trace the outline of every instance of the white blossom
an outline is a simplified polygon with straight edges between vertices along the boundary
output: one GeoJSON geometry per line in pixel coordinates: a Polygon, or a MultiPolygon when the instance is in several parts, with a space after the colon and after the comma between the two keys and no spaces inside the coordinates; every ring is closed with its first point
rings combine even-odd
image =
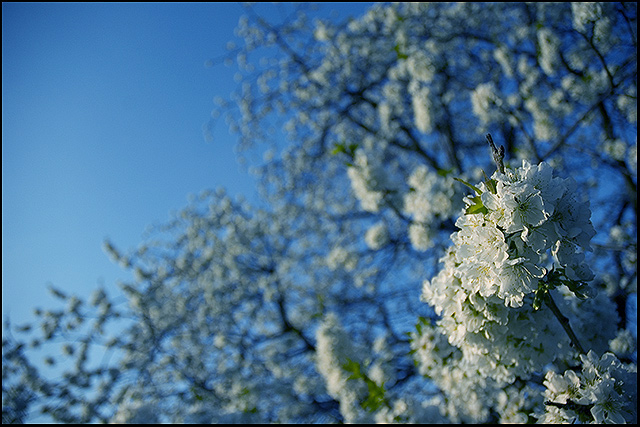
{"type": "Polygon", "coordinates": [[[412,223],[409,227],[409,237],[411,244],[416,250],[421,251],[425,251],[434,245],[431,235],[430,229],[422,224],[418,223],[412,223]]]}
{"type": "Polygon", "coordinates": [[[496,90],[493,83],[483,83],[485,84],[478,85],[471,95],[471,100],[474,114],[479,117],[482,123],[485,124],[499,119],[503,116],[499,110],[502,103],[500,99],[496,95],[496,90]]]}
{"type": "Polygon", "coordinates": [[[538,32],[538,43],[540,50],[540,64],[545,73],[549,75],[554,75],[556,71],[556,65],[561,62],[559,55],[560,41],[558,37],[548,28],[541,28],[538,32]]]}
{"type": "Polygon", "coordinates": [[[127,424],[131,423],[136,424],[159,424],[158,412],[157,408],[151,403],[143,403],[137,400],[133,400],[133,401],[120,405],[117,412],[112,421],[113,423],[122,424],[127,424]]]}
{"type": "Polygon", "coordinates": [[[621,358],[630,356],[636,348],[636,341],[629,330],[626,329],[618,331],[618,332],[615,338],[609,341],[609,345],[610,349],[616,356],[621,358]]]}
{"type": "Polygon", "coordinates": [[[370,212],[378,212],[383,202],[386,188],[386,183],[385,176],[382,172],[376,161],[368,157],[363,150],[358,150],[355,155],[354,165],[348,168],[348,175],[351,181],[351,186],[363,209],[370,212]]]}
{"type": "Polygon", "coordinates": [[[585,421],[598,424],[605,423],[635,423],[637,418],[635,411],[636,402],[625,392],[637,386],[637,373],[635,369],[624,365],[611,353],[606,353],[599,357],[595,352],[591,351],[586,355],[581,355],[582,370],[578,373],[568,369],[562,376],[552,371],[547,372],[544,384],[546,386],[545,397],[549,402],[562,404],[561,406],[547,405],[547,412],[541,419],[548,422],[553,419],[564,422],[585,421]],[[568,403],[576,404],[589,410],[591,418],[586,420],[583,412],[578,412],[575,406],[563,406],[568,403]]]}
{"type": "Polygon", "coordinates": [[[377,250],[381,248],[386,245],[389,241],[389,232],[386,224],[382,222],[378,222],[367,231],[365,237],[365,241],[368,247],[373,250],[377,250]]]}

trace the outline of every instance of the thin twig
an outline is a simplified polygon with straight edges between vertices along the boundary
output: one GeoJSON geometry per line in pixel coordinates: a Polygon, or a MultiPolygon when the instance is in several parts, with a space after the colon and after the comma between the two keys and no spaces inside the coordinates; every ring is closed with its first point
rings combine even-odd
{"type": "Polygon", "coordinates": [[[559,321],[565,331],[569,337],[574,347],[582,354],[586,354],[576,335],[572,329],[569,323],[569,319],[563,315],[558,307],[552,298],[551,294],[547,292],[545,297],[545,301],[555,316],[559,321]]]}
{"type": "Polygon", "coordinates": [[[486,134],[486,138],[490,146],[492,151],[492,155],[493,159],[497,166],[498,171],[504,174],[504,165],[503,161],[505,152],[504,146],[502,146],[498,149],[494,143],[492,138],[490,134],[486,134]]]}

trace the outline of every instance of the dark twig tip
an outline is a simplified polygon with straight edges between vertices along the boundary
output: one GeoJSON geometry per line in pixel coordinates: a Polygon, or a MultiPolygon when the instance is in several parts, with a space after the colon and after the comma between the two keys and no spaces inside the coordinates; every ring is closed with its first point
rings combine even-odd
{"type": "Polygon", "coordinates": [[[504,173],[504,165],[503,161],[505,153],[504,145],[498,149],[495,144],[490,134],[486,134],[486,138],[490,146],[492,151],[492,155],[493,159],[497,166],[497,168],[500,173],[504,173]]]}

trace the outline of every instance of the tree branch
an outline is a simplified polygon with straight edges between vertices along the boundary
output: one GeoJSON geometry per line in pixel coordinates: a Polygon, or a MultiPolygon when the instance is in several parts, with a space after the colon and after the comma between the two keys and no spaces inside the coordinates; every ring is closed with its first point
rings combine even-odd
{"type": "Polygon", "coordinates": [[[574,347],[582,354],[586,354],[585,351],[571,327],[568,318],[562,314],[549,292],[547,292],[545,296],[545,301],[569,337],[574,347]]]}

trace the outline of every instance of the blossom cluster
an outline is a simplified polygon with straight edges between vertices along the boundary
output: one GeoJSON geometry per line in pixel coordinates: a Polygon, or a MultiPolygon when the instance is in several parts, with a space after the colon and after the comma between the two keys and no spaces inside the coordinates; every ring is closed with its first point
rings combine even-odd
{"type": "Polygon", "coordinates": [[[482,298],[497,296],[508,307],[521,307],[525,296],[537,290],[539,281],[544,277],[546,271],[543,266],[550,254],[557,267],[563,268],[569,280],[590,281],[594,276],[584,259],[584,251],[590,249],[589,242],[596,233],[590,221],[590,212],[588,201],[579,201],[575,194],[575,182],[571,179],[553,177],[551,165],[544,162],[534,166],[524,160],[522,166],[514,171],[507,169],[504,173],[496,172],[490,181],[481,182],[478,189],[481,195],[465,199],[470,208],[475,210],[460,217],[456,223],[460,230],[452,236],[455,247],[455,262],[462,288],[470,295],[478,294],[482,298]]]}
{"type": "Polygon", "coordinates": [[[460,230],[452,235],[453,244],[443,258],[444,267],[432,280],[424,282],[422,299],[433,306],[440,319],[438,325],[447,337],[450,344],[460,348],[464,364],[500,384],[511,383],[516,376],[526,377],[546,364],[570,352],[569,343],[557,319],[533,305],[538,290],[555,287],[549,281],[553,270],[563,272],[564,283],[582,283],[573,289],[583,297],[591,292],[582,282],[593,278],[593,274],[583,259],[593,233],[588,202],[576,199],[574,180],[554,177],[550,165],[543,163],[535,166],[523,160],[522,166],[514,170],[507,168],[504,173],[498,172],[475,188],[480,195],[466,198],[467,209],[455,224],[460,230]]]}
{"type": "MultiPolygon", "coordinates": [[[[433,247],[436,234],[441,224],[457,215],[462,206],[460,189],[452,177],[445,171],[437,171],[422,164],[417,165],[406,179],[406,186],[401,186],[389,177],[388,165],[384,165],[380,155],[373,154],[373,149],[361,148],[355,150],[353,162],[347,170],[352,190],[362,209],[368,212],[376,213],[389,206],[407,216],[410,222],[407,228],[407,234],[413,249],[423,252],[433,247]]],[[[390,237],[389,230],[384,223],[379,222],[370,228],[366,236],[366,243],[372,250],[378,250],[388,242],[390,237]]]]}
{"type": "Polygon", "coordinates": [[[316,333],[317,347],[317,354],[316,359],[318,371],[326,381],[327,391],[329,395],[340,403],[341,412],[345,417],[345,422],[373,422],[371,415],[359,407],[358,402],[363,400],[366,395],[366,388],[364,384],[349,380],[350,374],[342,366],[349,360],[360,363],[361,359],[362,349],[358,350],[342,327],[338,319],[334,314],[330,313],[326,317],[316,333]]]}
{"type": "Polygon", "coordinates": [[[569,369],[563,376],[549,371],[545,383],[547,389],[544,395],[533,389],[513,386],[516,378],[527,379],[550,363],[575,357],[574,341],[560,327],[567,319],[556,318],[536,299],[548,292],[547,298],[558,298],[556,309],[568,314],[582,341],[600,353],[611,348],[623,355],[634,345],[622,330],[615,339],[615,322],[607,322],[603,319],[616,319],[615,308],[604,293],[595,295],[586,283],[594,277],[583,256],[594,234],[588,202],[578,200],[574,180],[554,177],[551,166],[544,162],[534,166],[524,160],[521,167],[494,173],[492,177],[472,187],[477,195],[465,198],[467,207],[455,225],[460,229],[451,236],[453,244],[442,259],[444,267],[432,280],[424,282],[422,299],[433,306],[440,318],[434,323],[422,319],[411,339],[412,351],[420,373],[431,378],[446,396],[446,414],[450,419],[465,422],[479,422],[487,420],[489,408],[496,408],[503,422],[526,422],[536,418],[544,422],[574,421],[621,422],[631,419],[635,381],[635,368],[624,366],[612,353],[606,353],[599,361],[593,350],[587,355],[582,354],[583,369],[579,376],[569,369]],[[594,319],[604,323],[599,331],[593,330],[594,319]],[[552,404],[544,405],[543,397],[552,404]]]}
{"type": "Polygon", "coordinates": [[[404,212],[412,218],[412,222],[409,228],[409,237],[414,250],[425,251],[434,245],[432,237],[434,231],[442,221],[455,216],[461,207],[459,193],[455,182],[451,176],[443,176],[423,165],[419,165],[407,179],[410,189],[404,196],[404,212]]]}
{"type": "Polygon", "coordinates": [[[363,209],[369,212],[377,212],[380,208],[384,201],[385,194],[389,191],[389,185],[386,181],[386,175],[383,171],[381,161],[367,156],[363,150],[357,150],[354,159],[354,165],[348,168],[348,175],[350,179],[352,188],[363,209]]]}
{"type": "Polygon", "coordinates": [[[459,348],[450,344],[442,329],[422,318],[416,331],[411,334],[411,349],[420,374],[432,379],[435,384],[445,393],[440,407],[449,420],[453,422],[476,423],[484,422],[490,417],[490,407],[499,409],[501,423],[526,423],[533,408],[543,403],[542,395],[534,390],[530,386],[520,387],[509,385],[505,387],[490,378],[478,376],[459,348]]]}
{"type": "Polygon", "coordinates": [[[391,423],[395,422],[418,423],[442,423],[450,420],[444,416],[443,406],[444,402],[440,396],[435,396],[425,399],[420,395],[421,390],[414,390],[414,393],[398,393],[385,390],[385,384],[394,384],[397,380],[394,367],[390,364],[393,355],[383,335],[375,340],[371,349],[355,344],[342,325],[335,313],[328,313],[324,318],[316,333],[317,344],[316,367],[319,374],[323,377],[328,394],[339,403],[341,412],[346,423],[391,423]],[[376,389],[380,394],[374,395],[376,389]]]}
{"type": "Polygon", "coordinates": [[[635,366],[629,366],[622,363],[611,353],[606,353],[600,357],[592,350],[586,355],[581,355],[582,371],[566,370],[562,375],[552,371],[547,372],[544,383],[545,387],[546,409],[545,414],[541,418],[541,422],[552,423],[590,422],[601,423],[637,423],[637,413],[636,409],[637,401],[633,398],[636,394],[637,386],[637,372],[635,366]]]}

